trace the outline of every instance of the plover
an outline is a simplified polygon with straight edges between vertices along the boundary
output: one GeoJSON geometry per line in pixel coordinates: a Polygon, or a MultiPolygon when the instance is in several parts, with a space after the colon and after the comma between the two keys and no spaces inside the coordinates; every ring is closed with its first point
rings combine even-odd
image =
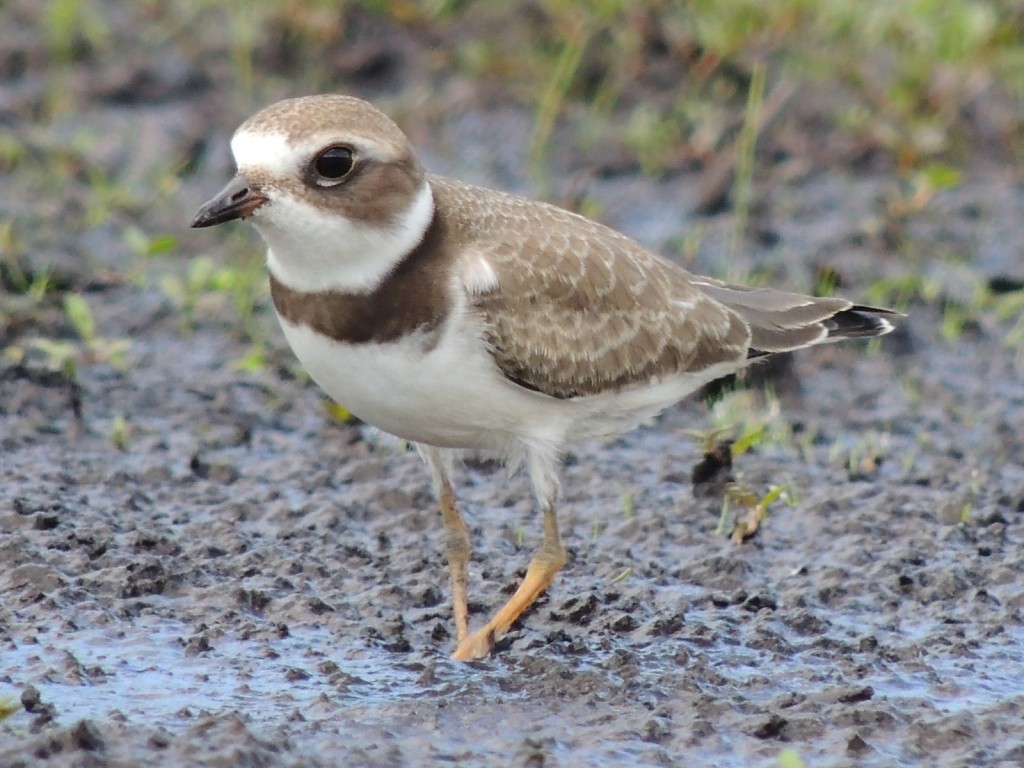
{"type": "Polygon", "coordinates": [[[368,424],[416,444],[431,469],[442,516],[453,597],[457,660],[480,659],[549,585],[566,558],[556,518],[559,458],[570,441],[611,436],[635,427],[708,382],[737,371],[757,358],[821,343],[880,335],[892,330],[890,310],[766,289],[751,289],[692,274],[606,226],[557,207],[427,173],[398,125],[369,103],[344,95],[319,95],[274,103],[242,124],[230,142],[238,174],[198,212],[191,226],[204,227],[249,218],[266,242],[272,300],[287,341],[315,382],[331,397],[368,424]],[[470,539],[452,488],[452,452],[457,448],[490,454],[527,471],[543,520],[543,539],[519,588],[483,627],[469,633],[467,591],[470,539]]]}

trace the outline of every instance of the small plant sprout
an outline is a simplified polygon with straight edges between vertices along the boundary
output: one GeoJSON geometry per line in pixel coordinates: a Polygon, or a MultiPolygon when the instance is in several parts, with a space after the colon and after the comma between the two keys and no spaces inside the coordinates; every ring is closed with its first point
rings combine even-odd
{"type": "MultiPolygon", "coordinates": [[[[220,318],[233,311],[232,327],[241,329],[241,337],[251,345],[245,355],[228,363],[233,369],[254,372],[265,369],[270,328],[257,311],[265,304],[268,286],[262,259],[253,257],[250,240],[240,235],[229,236],[229,251],[233,254],[227,260],[202,256],[194,257],[183,274],[178,270],[158,275],[154,281],[163,294],[175,305],[179,319],[179,333],[185,337],[192,336],[200,319],[220,318]]],[[[177,241],[170,235],[148,236],[140,231],[127,230],[124,237],[130,248],[141,257],[154,258],[176,251],[177,241]]]]}
{"type": "Polygon", "coordinates": [[[630,566],[628,566],[612,579],[610,583],[614,584],[623,581],[629,577],[633,572],[633,568],[630,566]]]}
{"type": "Polygon", "coordinates": [[[221,265],[208,256],[193,258],[184,277],[174,274],[163,275],[159,282],[160,288],[180,311],[182,319],[181,333],[187,336],[194,332],[198,315],[230,301],[239,318],[243,331],[252,338],[262,337],[262,333],[254,324],[254,311],[266,290],[266,281],[261,263],[253,259],[238,265],[221,265]]]}
{"type": "Polygon", "coordinates": [[[705,433],[696,433],[701,437],[703,445],[715,445],[723,439],[731,441],[733,457],[737,457],[749,451],[774,447],[790,453],[795,445],[791,427],[782,417],[781,405],[774,393],[768,390],[735,390],[718,400],[711,408],[712,431],[705,433]]]}
{"type": "Polygon", "coordinates": [[[266,351],[265,344],[261,341],[256,341],[251,344],[247,353],[231,362],[232,369],[254,373],[265,369],[267,365],[266,351]]]}
{"type": "Polygon", "coordinates": [[[77,373],[77,362],[79,355],[79,349],[72,343],[67,341],[47,338],[36,338],[29,342],[30,348],[37,350],[44,356],[46,367],[51,371],[60,372],[69,380],[75,380],[77,373]]]}
{"type": "Polygon", "coordinates": [[[130,438],[130,427],[127,421],[123,415],[119,414],[113,418],[111,425],[111,441],[118,450],[123,452],[127,451],[130,438]]]}
{"type": "Polygon", "coordinates": [[[192,261],[184,278],[173,275],[163,275],[159,281],[160,288],[176,307],[180,321],[180,331],[183,336],[189,336],[194,332],[196,308],[202,293],[207,287],[209,276],[213,268],[212,260],[208,258],[197,258],[192,261]]]}
{"type": "Polygon", "coordinates": [[[623,491],[621,496],[623,505],[623,515],[626,520],[633,520],[635,511],[633,489],[628,488],[623,491]]]}
{"type": "Polygon", "coordinates": [[[66,315],[85,346],[85,361],[91,363],[107,363],[117,370],[123,372],[128,368],[124,355],[131,345],[128,339],[106,339],[98,334],[96,321],[89,305],[83,297],[77,294],[70,294],[65,297],[64,306],[66,315]]]}
{"type": "Polygon", "coordinates": [[[1024,289],[990,295],[989,302],[996,320],[1002,322],[1015,321],[1003,337],[1003,343],[1007,348],[1015,351],[1019,361],[1024,355],[1024,289]]]}
{"type": "Polygon", "coordinates": [[[965,525],[969,523],[974,507],[981,495],[984,485],[985,479],[981,471],[974,467],[970,472],[967,490],[964,495],[965,497],[960,510],[959,520],[960,524],[965,525]]]}
{"type": "Polygon", "coordinates": [[[131,345],[128,339],[106,339],[98,334],[96,323],[90,307],[84,298],[76,294],[69,294],[64,301],[65,314],[79,337],[79,341],[44,338],[32,339],[30,347],[40,351],[46,359],[46,365],[50,370],[62,372],[70,380],[75,379],[79,364],[106,363],[122,373],[128,368],[124,355],[131,345]]]}
{"type": "Polygon", "coordinates": [[[135,255],[149,259],[175,252],[180,244],[174,235],[166,234],[151,236],[138,227],[129,225],[124,231],[122,236],[126,245],[135,255]]]}
{"type": "Polygon", "coordinates": [[[830,450],[830,461],[843,457],[845,467],[851,480],[868,478],[876,473],[884,458],[888,456],[891,446],[891,439],[889,434],[871,430],[858,435],[854,438],[837,441],[830,450]]]}
{"type": "Polygon", "coordinates": [[[959,185],[962,179],[962,172],[953,167],[937,163],[933,163],[923,167],[912,176],[899,195],[889,199],[887,206],[889,215],[898,220],[905,219],[924,210],[932,201],[937,193],[954,188],[959,185]]]}
{"type": "Polygon", "coordinates": [[[793,502],[787,492],[787,485],[772,485],[761,498],[750,488],[733,482],[727,489],[723,499],[722,510],[716,531],[716,535],[725,535],[729,526],[731,508],[739,507],[739,514],[728,534],[733,544],[740,544],[755,535],[761,524],[767,515],[770,505],[780,499],[792,506],[793,502]]]}
{"type": "Polygon", "coordinates": [[[972,510],[972,505],[969,500],[962,505],[959,517],[959,523],[966,526],[970,521],[972,510]]]}
{"type": "Polygon", "coordinates": [[[52,276],[52,266],[48,265],[36,270],[29,269],[20,262],[19,255],[25,251],[13,219],[0,221],[0,274],[6,283],[7,288],[13,293],[27,297],[30,302],[38,303],[55,288],[52,276]]]}
{"type": "Polygon", "coordinates": [[[65,298],[64,307],[66,315],[77,333],[86,344],[94,343],[97,339],[96,323],[90,307],[82,296],[75,294],[70,294],[65,298]]]}

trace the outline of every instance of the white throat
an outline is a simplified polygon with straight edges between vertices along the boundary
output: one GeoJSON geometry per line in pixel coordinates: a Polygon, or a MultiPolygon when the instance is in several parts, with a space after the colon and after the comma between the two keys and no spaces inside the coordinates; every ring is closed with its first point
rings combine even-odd
{"type": "Polygon", "coordinates": [[[388,225],[371,226],[330,213],[290,197],[277,197],[251,220],[268,245],[267,264],[272,275],[283,284],[300,291],[342,290],[353,293],[369,292],[421,242],[432,219],[434,211],[433,195],[429,183],[425,181],[406,211],[388,225]]]}

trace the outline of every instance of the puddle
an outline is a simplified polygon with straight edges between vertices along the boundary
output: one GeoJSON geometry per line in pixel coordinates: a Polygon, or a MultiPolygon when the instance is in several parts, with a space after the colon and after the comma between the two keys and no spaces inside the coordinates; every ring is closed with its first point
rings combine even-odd
{"type": "Polygon", "coordinates": [[[187,655],[181,638],[193,635],[195,628],[163,620],[151,623],[136,621],[130,629],[107,632],[87,631],[63,634],[59,643],[25,644],[4,650],[1,665],[16,687],[32,684],[40,691],[43,701],[55,704],[62,723],[85,718],[106,719],[114,711],[171,729],[204,712],[244,711],[254,725],[279,723],[295,710],[306,711],[322,700],[358,700],[360,707],[383,707],[394,701],[428,693],[443,686],[423,686],[419,672],[396,666],[393,654],[370,648],[348,654],[325,655],[310,649],[337,647],[337,638],[320,627],[292,626],[289,636],[269,642],[220,636],[209,650],[187,655]],[[316,668],[330,659],[338,668],[322,672],[316,668]]]}
{"type": "MultiPolygon", "coordinates": [[[[82,631],[62,635],[59,643],[22,644],[4,649],[2,666],[15,690],[30,684],[57,707],[59,721],[69,723],[85,718],[105,720],[115,713],[175,731],[203,713],[244,712],[251,726],[276,726],[296,711],[304,713],[356,707],[364,720],[386,720],[397,702],[497,696],[510,701],[530,696],[528,690],[509,690],[507,669],[498,664],[487,670],[440,662],[424,677],[424,663],[396,663],[396,654],[378,648],[339,648],[337,637],[321,626],[293,625],[288,636],[271,640],[219,636],[208,650],[187,654],[182,639],[195,633],[192,627],[163,619],[136,621],[128,630],[82,631]]],[[[933,646],[911,663],[879,662],[866,668],[856,684],[872,687],[875,700],[884,699],[898,709],[914,701],[946,713],[995,708],[1024,696],[1024,628],[1010,625],[1004,635],[972,648],[969,656],[955,656],[933,646]]],[[[747,686],[770,668],[773,675],[747,694],[749,699],[765,702],[792,691],[810,694],[828,687],[835,677],[832,665],[811,651],[797,652],[785,661],[772,652],[740,647],[712,650],[689,647],[692,656],[713,667],[725,680],[724,687],[747,686]]],[[[571,690],[573,677],[598,676],[610,689],[623,684],[614,667],[624,662],[637,667],[628,676],[631,688],[658,691],[672,680],[704,673],[677,665],[648,648],[624,645],[620,648],[585,654],[574,667],[561,670],[571,690]]],[[[921,627],[907,636],[933,637],[934,628],[921,627]]]]}

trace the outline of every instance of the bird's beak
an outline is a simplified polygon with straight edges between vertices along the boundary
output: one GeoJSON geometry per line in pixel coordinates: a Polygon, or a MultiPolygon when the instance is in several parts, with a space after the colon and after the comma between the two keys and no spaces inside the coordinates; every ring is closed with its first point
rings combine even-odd
{"type": "Polygon", "coordinates": [[[246,218],[267,201],[268,197],[255,186],[250,181],[244,174],[238,173],[219,193],[200,208],[191,224],[192,228],[202,228],[220,224],[233,220],[246,218]]]}

